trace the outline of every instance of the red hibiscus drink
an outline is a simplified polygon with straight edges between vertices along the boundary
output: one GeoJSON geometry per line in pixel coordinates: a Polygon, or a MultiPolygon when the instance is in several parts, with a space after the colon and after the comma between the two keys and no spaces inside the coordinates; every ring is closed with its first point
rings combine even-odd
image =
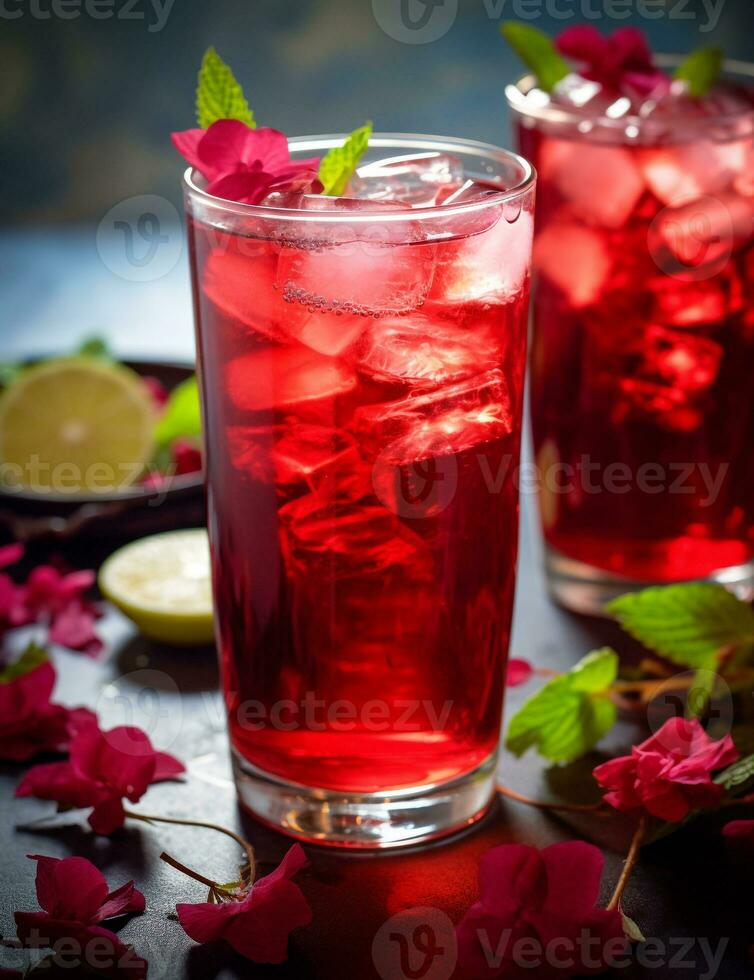
{"type": "Polygon", "coordinates": [[[571,74],[548,96],[530,77],[507,90],[518,128],[520,150],[535,164],[539,177],[534,263],[536,284],[531,387],[533,430],[550,585],[559,601],[580,611],[599,612],[606,599],[640,585],[712,578],[745,591],[751,585],[754,550],[754,388],[750,378],[754,357],[754,180],[754,101],[751,90],[733,80],[719,82],[707,95],[694,99],[675,84],[650,96],[621,93],[571,74]]]}
{"type": "MultiPolygon", "coordinates": [[[[311,841],[385,847],[446,833],[479,817],[492,797],[515,575],[518,515],[517,484],[534,177],[524,160],[489,146],[450,140],[376,136],[342,197],[273,190],[258,206],[225,201],[203,191],[196,173],[187,173],[186,193],[207,447],[210,525],[218,636],[237,783],[242,802],[261,819],[311,841]]],[[[292,159],[323,154],[336,140],[290,140],[292,159]]]]}

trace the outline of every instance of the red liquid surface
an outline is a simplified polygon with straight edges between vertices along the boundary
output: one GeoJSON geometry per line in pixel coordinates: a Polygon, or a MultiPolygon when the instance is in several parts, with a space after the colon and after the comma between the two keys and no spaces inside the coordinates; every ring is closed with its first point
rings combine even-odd
{"type": "Polygon", "coordinates": [[[533,161],[539,174],[534,261],[536,281],[531,387],[535,452],[544,485],[540,498],[545,538],[551,548],[572,559],[637,580],[663,582],[705,576],[718,569],[750,561],[754,555],[754,384],[754,198],[752,138],[647,146],[599,145],[575,134],[563,137],[524,127],[519,132],[521,151],[533,161]]]}
{"type": "Polygon", "coordinates": [[[210,529],[223,680],[233,747],[250,764],[289,781],[338,790],[366,792],[432,783],[470,772],[495,750],[499,731],[516,563],[518,500],[514,479],[519,449],[531,212],[510,221],[498,213],[468,227],[477,233],[436,242],[414,240],[364,249],[363,243],[316,243],[312,228],[304,241],[282,228],[229,235],[192,220],[190,230],[208,456],[210,529]],[[523,256],[512,279],[513,247],[523,256]]]}

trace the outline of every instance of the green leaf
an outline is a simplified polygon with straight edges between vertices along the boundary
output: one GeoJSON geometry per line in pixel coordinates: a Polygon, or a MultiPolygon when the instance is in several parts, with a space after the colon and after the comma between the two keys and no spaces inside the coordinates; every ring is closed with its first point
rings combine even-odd
{"type": "Polygon", "coordinates": [[[230,68],[217,53],[213,47],[209,47],[204,55],[199,73],[196,94],[196,113],[199,126],[205,129],[219,119],[237,119],[252,128],[256,127],[254,117],[241,87],[230,68]]]}
{"type": "Polygon", "coordinates": [[[719,652],[726,648],[754,648],[754,610],[720,585],[709,583],[686,583],[674,585],[654,587],[622,596],[607,605],[607,611],[616,617],[627,632],[645,645],[676,663],[693,668],[714,669],[719,652]]]}
{"type": "Polygon", "coordinates": [[[683,60],[674,73],[674,78],[685,82],[688,93],[695,97],[703,97],[710,91],[719,77],[721,72],[724,58],[723,49],[717,44],[695,50],[683,60]]]}
{"type": "Polygon", "coordinates": [[[159,447],[171,444],[175,439],[197,437],[201,435],[201,420],[200,401],[196,376],[192,376],[181,383],[171,392],[168,401],[155,429],[155,439],[159,447]]]}
{"type": "Polygon", "coordinates": [[[321,161],[318,176],[324,186],[322,194],[332,196],[339,196],[344,194],[348,183],[368,146],[368,142],[373,130],[372,121],[368,121],[361,127],[356,129],[347,137],[342,146],[331,148],[321,161]]]}
{"type": "Polygon", "coordinates": [[[754,754],[740,759],[716,775],[712,781],[723,786],[730,796],[744,795],[754,783],[754,754]]]}
{"type": "Polygon", "coordinates": [[[48,661],[49,657],[46,650],[32,641],[16,661],[0,670],[0,684],[9,683],[20,677],[29,673],[48,661]]]}
{"type": "Polygon", "coordinates": [[[553,762],[569,762],[586,753],[614,726],[617,714],[615,704],[604,694],[617,675],[618,655],[608,647],[589,654],[573,667],[571,671],[548,682],[540,691],[527,701],[511,720],[508,728],[506,746],[519,757],[530,747],[536,747],[541,755],[553,762]]]}
{"type": "Polygon", "coordinates": [[[94,336],[83,341],[76,352],[78,355],[96,358],[112,362],[115,360],[105,340],[100,337],[94,336]]]}
{"type": "Polygon", "coordinates": [[[571,72],[568,64],[558,52],[552,39],[545,33],[529,25],[514,21],[508,21],[501,24],[500,31],[503,36],[536,77],[539,88],[550,93],[559,82],[571,72]]]}
{"type": "Polygon", "coordinates": [[[15,381],[23,369],[22,363],[11,361],[0,361],[0,388],[9,386],[15,381]]]}

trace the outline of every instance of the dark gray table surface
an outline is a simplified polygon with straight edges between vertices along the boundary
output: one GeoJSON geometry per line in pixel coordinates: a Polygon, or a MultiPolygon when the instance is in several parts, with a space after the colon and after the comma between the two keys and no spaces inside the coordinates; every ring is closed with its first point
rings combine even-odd
{"type": "MultiPolygon", "coordinates": [[[[162,849],[220,879],[233,871],[239,852],[232,843],[210,831],[132,824],[109,839],[93,836],[78,817],[66,817],[63,827],[25,826],[50,812],[51,805],[11,798],[23,767],[0,766],[0,876],[2,891],[0,934],[13,936],[13,909],[35,909],[32,853],[86,856],[100,866],[114,886],[132,877],[147,897],[147,912],[126,922],[119,935],[150,961],[150,978],[229,980],[236,977],[377,978],[372,949],[374,935],[392,914],[416,906],[438,908],[456,922],[476,897],[479,857],[495,844],[514,841],[538,845],[577,838],[593,841],[605,851],[604,899],[615,884],[630,835],[630,825],[621,818],[602,820],[580,815],[554,816],[502,799],[478,825],[461,835],[426,847],[359,856],[308,846],[310,865],[298,879],[313,909],[313,924],[292,935],[289,961],[281,967],[256,967],[221,946],[196,947],[169,916],[177,900],[203,901],[205,891],[158,860],[162,849]]],[[[254,823],[239,811],[229,773],[227,745],[214,650],[169,649],[140,638],[122,615],[110,608],[100,628],[107,641],[105,656],[96,661],[61,650],[53,651],[59,673],[58,700],[96,707],[105,727],[127,723],[147,728],[155,744],[180,756],[188,766],[186,781],[152,787],[136,809],[183,818],[210,819],[241,831],[255,844],[261,862],[277,862],[289,845],[287,839],[254,823]]],[[[156,283],[128,283],[102,267],[90,230],[0,235],[0,309],[4,318],[0,358],[60,349],[86,333],[99,332],[114,338],[119,355],[190,359],[193,349],[184,259],[156,283]]],[[[751,899],[727,870],[719,835],[720,818],[714,817],[647,849],[625,895],[625,909],[656,943],[640,963],[619,971],[624,977],[742,977],[750,975],[751,899]],[[716,973],[707,968],[707,943],[715,950],[722,939],[726,956],[716,973]]],[[[613,626],[569,615],[555,607],[546,596],[530,502],[526,499],[512,653],[542,666],[564,669],[589,650],[609,642],[627,650],[629,645],[613,626]]],[[[533,754],[518,760],[503,752],[499,772],[506,784],[531,796],[579,801],[597,799],[590,769],[602,758],[628,748],[644,732],[624,719],[594,755],[571,766],[547,770],[533,754]]],[[[101,542],[69,545],[65,557],[80,568],[98,564],[112,546],[101,542]]],[[[505,710],[509,715],[535,685],[509,690],[505,710]]],[[[27,954],[0,949],[0,966],[21,966],[27,954]]]]}

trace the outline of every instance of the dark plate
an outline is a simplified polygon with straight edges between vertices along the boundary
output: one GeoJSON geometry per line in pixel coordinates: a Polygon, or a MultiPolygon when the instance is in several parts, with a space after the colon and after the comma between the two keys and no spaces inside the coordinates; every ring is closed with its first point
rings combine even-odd
{"type": "MultiPolygon", "coordinates": [[[[137,535],[204,523],[204,474],[189,474],[175,477],[160,488],[131,487],[112,494],[72,495],[27,491],[10,493],[0,489],[0,533],[14,540],[24,542],[43,537],[68,538],[80,535],[91,535],[120,537],[137,535]]],[[[194,366],[150,361],[125,361],[126,365],[141,375],[155,376],[169,391],[194,372],[194,366]]]]}

